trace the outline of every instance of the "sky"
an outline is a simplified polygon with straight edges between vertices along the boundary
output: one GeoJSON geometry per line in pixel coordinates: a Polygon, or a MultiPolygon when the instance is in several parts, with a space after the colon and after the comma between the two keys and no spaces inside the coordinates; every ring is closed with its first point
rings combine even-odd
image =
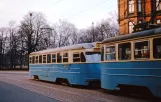
{"type": "Polygon", "coordinates": [[[63,19],[68,21],[76,25],[77,28],[84,28],[88,27],[92,25],[92,22],[97,22],[102,20],[100,19],[105,19],[109,17],[109,13],[112,12],[117,12],[117,0],[0,0],[0,27],[4,27],[8,25],[9,21],[13,20],[16,21],[17,24],[23,19],[24,15],[28,14],[28,12],[41,12],[44,14],[48,21],[50,25],[51,25],[56,22],[58,22],[61,18],[63,21],[63,19]]]}

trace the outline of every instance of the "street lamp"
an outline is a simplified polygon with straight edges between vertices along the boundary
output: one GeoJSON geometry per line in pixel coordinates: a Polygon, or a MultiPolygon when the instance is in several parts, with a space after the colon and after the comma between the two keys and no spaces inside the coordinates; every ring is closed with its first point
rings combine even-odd
{"type": "Polygon", "coordinates": [[[32,13],[30,13],[30,17],[32,17],[32,13]]]}
{"type": "Polygon", "coordinates": [[[93,35],[92,39],[94,43],[95,41],[95,36],[94,32],[95,34],[94,29],[94,22],[92,22],[92,37],[93,35]]]}
{"type": "Polygon", "coordinates": [[[32,32],[32,25],[31,21],[32,17],[32,13],[29,14],[30,18],[30,35],[32,32]]]}

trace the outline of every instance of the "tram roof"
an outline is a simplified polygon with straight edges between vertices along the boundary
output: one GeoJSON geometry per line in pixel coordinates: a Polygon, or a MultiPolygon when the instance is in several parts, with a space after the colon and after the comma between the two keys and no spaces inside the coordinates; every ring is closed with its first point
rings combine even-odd
{"type": "Polygon", "coordinates": [[[50,53],[52,53],[62,51],[72,50],[85,49],[92,49],[94,47],[93,43],[82,43],[84,44],[79,44],[67,46],[58,48],[54,48],[40,51],[30,53],[33,55],[34,54],[50,53]]]}
{"type": "Polygon", "coordinates": [[[161,28],[154,28],[156,29],[152,29],[138,32],[130,34],[121,35],[114,37],[108,38],[102,41],[102,43],[105,43],[117,41],[129,39],[140,37],[148,36],[153,35],[161,34],[161,28]]]}

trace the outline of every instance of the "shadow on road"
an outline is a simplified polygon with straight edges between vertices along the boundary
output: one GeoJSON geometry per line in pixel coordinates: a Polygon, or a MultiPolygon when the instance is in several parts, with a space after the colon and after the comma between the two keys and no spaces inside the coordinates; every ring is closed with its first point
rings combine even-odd
{"type": "Polygon", "coordinates": [[[138,99],[141,100],[139,99],[144,100],[150,102],[161,102],[161,98],[156,98],[158,97],[144,95],[137,93],[138,94],[134,93],[128,93],[120,91],[113,90],[112,92],[112,90],[108,90],[102,89],[103,94],[104,93],[113,95],[118,96],[126,97],[136,99],[138,99]]]}

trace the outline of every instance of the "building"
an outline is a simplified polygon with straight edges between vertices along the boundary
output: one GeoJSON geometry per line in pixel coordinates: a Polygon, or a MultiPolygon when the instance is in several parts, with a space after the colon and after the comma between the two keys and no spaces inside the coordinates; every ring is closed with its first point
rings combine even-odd
{"type": "Polygon", "coordinates": [[[132,33],[135,29],[132,28],[138,27],[139,28],[135,30],[139,30],[143,29],[143,26],[140,27],[136,26],[142,23],[146,24],[146,26],[152,25],[156,25],[160,23],[161,23],[161,0],[118,0],[118,14],[119,30],[120,34],[125,34],[132,33]]]}

